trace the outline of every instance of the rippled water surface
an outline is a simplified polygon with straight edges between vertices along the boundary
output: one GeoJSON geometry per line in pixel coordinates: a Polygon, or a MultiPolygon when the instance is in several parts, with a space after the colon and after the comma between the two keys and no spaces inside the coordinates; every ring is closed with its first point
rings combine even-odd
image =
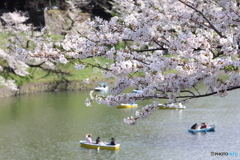
{"type": "Polygon", "coordinates": [[[156,110],[147,120],[140,120],[138,124],[134,126],[130,126],[124,123],[122,119],[134,115],[136,110],[144,106],[148,102],[138,102],[139,108],[126,109],[110,108],[103,105],[94,104],[92,107],[85,107],[84,102],[89,92],[66,92],[40,93],[0,99],[0,160],[91,160],[95,159],[104,160],[171,160],[195,160],[230,159],[240,159],[240,129],[239,130],[240,115],[239,100],[240,92],[233,91],[228,97],[223,98],[215,97],[211,97],[190,101],[186,106],[186,110],[156,110]],[[110,141],[111,136],[115,138],[117,143],[121,144],[120,150],[116,151],[90,149],[84,148],[79,146],[79,140],[84,140],[87,133],[92,133],[94,141],[98,135],[104,141],[110,141]],[[194,134],[189,133],[188,128],[193,124],[202,122],[216,125],[215,132],[211,132],[194,134]],[[211,156],[211,152],[237,152],[239,156],[211,156]]]}

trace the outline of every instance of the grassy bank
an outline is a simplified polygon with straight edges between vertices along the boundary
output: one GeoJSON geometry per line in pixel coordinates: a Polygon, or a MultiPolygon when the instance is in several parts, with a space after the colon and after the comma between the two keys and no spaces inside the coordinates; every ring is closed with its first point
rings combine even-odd
{"type": "MultiPolygon", "coordinates": [[[[100,69],[92,68],[88,67],[83,70],[77,70],[74,68],[74,64],[70,63],[66,63],[68,64],[57,64],[58,70],[55,71],[57,72],[48,72],[48,71],[41,68],[29,68],[29,72],[30,74],[31,75],[22,77],[14,75],[15,74],[10,73],[10,77],[15,80],[16,80],[16,84],[18,85],[19,89],[16,93],[4,87],[0,87],[0,98],[5,97],[21,94],[24,94],[32,92],[54,91],[73,90],[90,90],[94,88],[98,85],[99,82],[107,82],[111,86],[116,81],[113,79],[105,79],[100,69]],[[85,79],[89,79],[89,83],[85,83],[84,81],[85,79]]],[[[98,58],[97,58],[99,63],[103,65],[106,61],[100,57],[98,58]]],[[[87,61],[91,62],[91,60],[87,61]]]]}
{"type": "MultiPolygon", "coordinates": [[[[97,86],[99,82],[107,82],[111,85],[115,80],[111,79],[106,80],[102,74],[101,70],[94,68],[88,67],[83,70],[76,70],[74,67],[74,63],[69,63],[65,64],[56,64],[57,68],[56,70],[52,71],[47,70],[40,67],[30,67],[27,71],[31,74],[28,76],[18,76],[11,72],[7,73],[1,74],[3,76],[7,79],[14,79],[19,88],[17,92],[12,91],[3,86],[0,86],[0,97],[4,97],[32,92],[47,91],[70,90],[87,90],[92,89],[97,86]],[[82,82],[88,78],[89,80],[89,84],[82,82]]],[[[7,51],[6,45],[9,43],[9,39],[12,35],[2,32],[0,35],[0,49],[7,51]]],[[[100,65],[104,65],[108,60],[101,58],[103,57],[99,57],[94,60],[90,59],[85,61],[93,64],[96,60],[100,65]]],[[[55,40],[60,40],[64,37],[57,35],[51,35],[51,38],[55,40]]],[[[0,61],[0,65],[8,65],[4,61],[0,61]]]]}
{"type": "Polygon", "coordinates": [[[8,40],[10,36],[8,33],[6,33],[0,32],[0,49],[5,50],[7,49],[7,46],[6,45],[10,42],[8,40]]]}

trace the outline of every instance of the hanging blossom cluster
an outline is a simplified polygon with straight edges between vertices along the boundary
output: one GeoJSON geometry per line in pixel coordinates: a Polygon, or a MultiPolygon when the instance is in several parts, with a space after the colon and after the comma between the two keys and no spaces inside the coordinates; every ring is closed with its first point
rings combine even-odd
{"type": "Polygon", "coordinates": [[[26,32],[31,30],[31,25],[27,25],[23,23],[26,22],[28,20],[28,16],[25,14],[27,13],[17,12],[16,11],[14,12],[3,13],[3,14],[0,18],[2,18],[2,19],[5,23],[4,29],[10,32],[16,32],[16,33],[20,31],[22,32],[26,32]]]}
{"type": "Polygon", "coordinates": [[[9,80],[5,79],[5,75],[7,77],[5,74],[7,69],[11,69],[13,73],[19,76],[25,76],[30,74],[27,72],[28,64],[27,66],[24,62],[14,59],[14,57],[9,54],[5,53],[4,51],[0,49],[0,59],[7,63],[3,63],[3,65],[0,65],[0,74],[1,72],[0,81],[0,86],[5,86],[11,89],[16,91],[18,90],[17,85],[16,85],[14,80],[9,80]]]}
{"type": "MultiPolygon", "coordinates": [[[[92,101],[110,106],[114,106],[124,103],[133,103],[140,100],[151,99],[155,100],[164,99],[169,103],[182,101],[186,101],[196,98],[214,95],[218,95],[222,97],[226,96],[228,91],[240,88],[240,80],[239,70],[240,60],[239,56],[240,52],[240,11],[239,4],[234,0],[167,0],[123,0],[119,1],[115,0],[113,10],[118,16],[113,17],[108,21],[102,19],[98,17],[91,21],[88,21],[89,29],[88,34],[68,34],[63,41],[56,43],[52,41],[47,42],[41,39],[36,44],[36,48],[31,51],[26,51],[20,48],[15,50],[23,57],[54,58],[59,60],[62,63],[66,63],[70,60],[77,59],[79,63],[74,66],[78,69],[82,69],[85,67],[90,67],[97,68],[103,71],[107,78],[111,77],[116,79],[116,83],[111,89],[110,94],[105,96],[99,95],[95,95],[86,101],[86,105],[90,105],[92,101]],[[86,59],[94,59],[98,57],[102,57],[110,60],[109,64],[103,66],[96,60],[94,64],[83,61],[86,59]],[[143,93],[122,93],[130,86],[137,87],[141,87],[143,93]],[[198,89],[199,84],[204,84],[206,90],[204,91],[198,89]]],[[[123,120],[129,124],[135,124],[138,119],[145,118],[155,109],[157,105],[153,103],[148,105],[137,112],[135,116],[123,120]]]]}
{"type": "Polygon", "coordinates": [[[158,108],[158,103],[154,101],[153,104],[150,104],[142,108],[142,110],[140,110],[136,111],[135,117],[131,117],[133,116],[126,118],[125,117],[123,121],[128,124],[133,125],[137,124],[137,120],[139,119],[143,119],[147,118],[148,115],[151,115],[154,110],[158,108]]]}
{"type": "Polygon", "coordinates": [[[7,80],[1,76],[0,77],[0,86],[5,86],[10,89],[14,91],[17,91],[18,89],[16,85],[14,80],[7,80]]]}

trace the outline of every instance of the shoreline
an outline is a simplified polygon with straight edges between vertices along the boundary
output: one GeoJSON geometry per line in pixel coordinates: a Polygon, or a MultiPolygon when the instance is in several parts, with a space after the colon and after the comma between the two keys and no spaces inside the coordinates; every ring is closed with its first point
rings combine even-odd
{"type": "Polygon", "coordinates": [[[114,84],[114,80],[109,80],[99,81],[101,80],[93,81],[92,79],[92,82],[88,84],[82,81],[67,81],[51,82],[45,83],[47,82],[37,83],[31,83],[20,86],[19,85],[19,90],[15,91],[12,90],[6,87],[1,87],[0,90],[0,98],[3,98],[16,96],[24,94],[39,92],[49,92],[66,91],[70,91],[83,90],[81,91],[91,90],[95,88],[100,82],[105,82],[109,84],[109,86],[112,86],[114,84]]]}

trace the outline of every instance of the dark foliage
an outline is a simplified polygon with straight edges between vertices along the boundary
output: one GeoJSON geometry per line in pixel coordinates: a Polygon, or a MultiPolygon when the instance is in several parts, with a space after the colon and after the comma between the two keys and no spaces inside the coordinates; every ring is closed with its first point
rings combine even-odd
{"type": "MultiPolygon", "coordinates": [[[[46,8],[50,9],[54,6],[58,6],[57,7],[62,10],[66,10],[68,9],[67,4],[65,1],[66,0],[1,0],[0,3],[0,10],[7,10],[11,12],[16,11],[24,11],[22,12],[29,11],[38,11],[38,12],[42,11],[46,8]]],[[[111,5],[109,2],[112,0],[89,0],[90,3],[87,4],[82,6],[77,6],[84,12],[88,12],[86,13],[92,14],[93,18],[95,16],[99,16],[105,19],[108,19],[112,16],[108,13],[107,13],[105,9],[111,9],[111,5]]]]}

